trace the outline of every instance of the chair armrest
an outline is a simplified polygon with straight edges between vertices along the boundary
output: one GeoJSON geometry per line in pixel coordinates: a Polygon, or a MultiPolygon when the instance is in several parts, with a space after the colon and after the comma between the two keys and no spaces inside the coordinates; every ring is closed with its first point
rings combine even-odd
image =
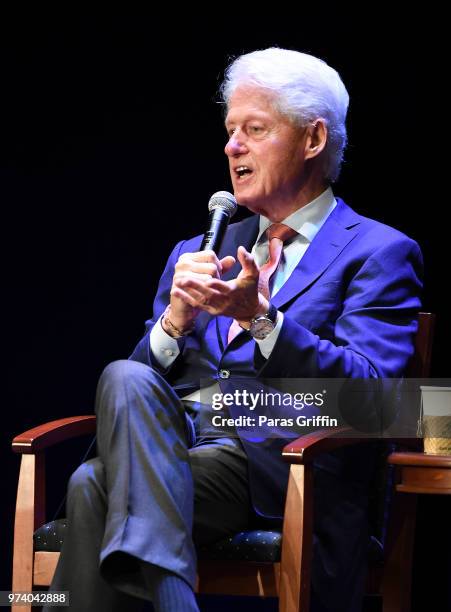
{"type": "Polygon", "coordinates": [[[55,420],[28,430],[14,438],[12,442],[12,450],[17,453],[26,454],[33,454],[43,450],[60,442],[83,435],[94,434],[96,427],[96,419],[95,415],[80,416],[71,417],[55,420]]]}
{"type": "Polygon", "coordinates": [[[325,452],[329,452],[343,447],[366,442],[375,438],[366,437],[361,434],[357,434],[355,430],[349,427],[342,427],[331,430],[318,430],[300,437],[286,445],[282,451],[282,458],[289,463],[304,464],[312,462],[317,456],[325,452]]]}
{"type": "Polygon", "coordinates": [[[372,436],[367,436],[349,427],[341,427],[333,430],[318,430],[300,437],[286,445],[282,451],[282,456],[285,461],[296,464],[304,464],[311,463],[320,454],[341,448],[358,444],[374,441],[383,441],[388,442],[415,450],[421,446],[422,440],[418,438],[391,438],[383,439],[372,436]]]}

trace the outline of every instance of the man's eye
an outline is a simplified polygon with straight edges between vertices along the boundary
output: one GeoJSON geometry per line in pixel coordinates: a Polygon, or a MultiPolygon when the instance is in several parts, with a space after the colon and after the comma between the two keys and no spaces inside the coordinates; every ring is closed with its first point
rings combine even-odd
{"type": "Polygon", "coordinates": [[[261,126],[249,126],[249,132],[253,134],[258,134],[262,132],[263,131],[263,127],[261,126]]]}

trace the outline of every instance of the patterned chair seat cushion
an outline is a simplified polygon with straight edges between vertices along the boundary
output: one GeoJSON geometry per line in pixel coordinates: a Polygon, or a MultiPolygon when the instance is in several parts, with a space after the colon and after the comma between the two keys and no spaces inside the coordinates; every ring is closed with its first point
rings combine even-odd
{"type": "MultiPolygon", "coordinates": [[[[280,562],[281,552],[282,532],[274,530],[254,530],[240,532],[235,535],[212,544],[198,549],[199,559],[224,560],[244,560],[260,562],[280,562]]],[[[34,534],[34,541],[35,551],[60,551],[67,526],[67,519],[59,519],[48,523],[40,527],[34,534]]],[[[370,565],[376,565],[383,562],[383,547],[377,538],[371,537],[369,544],[369,559],[370,565]]]]}

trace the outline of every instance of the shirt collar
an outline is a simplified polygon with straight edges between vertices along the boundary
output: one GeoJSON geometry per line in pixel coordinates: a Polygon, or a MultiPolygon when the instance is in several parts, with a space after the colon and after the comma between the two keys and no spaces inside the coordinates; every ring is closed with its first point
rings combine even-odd
{"type": "MultiPolygon", "coordinates": [[[[281,222],[290,227],[303,236],[310,242],[312,241],[326,220],[337,204],[331,187],[329,187],[317,197],[306,205],[295,211],[281,222]]],[[[257,243],[261,240],[263,235],[266,230],[272,223],[269,219],[261,214],[259,222],[259,233],[257,243]]]]}

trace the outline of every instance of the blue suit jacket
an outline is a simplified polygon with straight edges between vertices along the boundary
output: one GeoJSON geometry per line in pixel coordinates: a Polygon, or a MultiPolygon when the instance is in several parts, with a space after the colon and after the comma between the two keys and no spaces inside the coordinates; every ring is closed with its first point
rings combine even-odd
{"type": "MultiPolygon", "coordinates": [[[[422,261],[420,249],[415,242],[395,229],[357,214],[341,200],[337,198],[338,204],[321,228],[293,273],[273,299],[275,306],[284,313],[284,322],[275,346],[268,360],[263,358],[253,339],[245,333],[238,336],[227,346],[227,333],[232,319],[225,317],[213,317],[204,312],[198,316],[194,333],[186,338],[181,353],[168,372],[162,372],[165,377],[180,393],[199,386],[200,379],[217,379],[220,369],[229,370],[232,376],[275,378],[372,378],[401,376],[412,353],[420,300],[422,261]]],[[[266,516],[282,516],[289,467],[282,461],[280,452],[286,440],[264,440],[257,444],[241,439],[248,455],[252,502],[257,512],[266,516]]],[[[160,369],[150,350],[149,333],[168,303],[175,263],[182,253],[199,251],[202,235],[176,245],[162,275],[154,303],[153,318],[146,323],[146,332],[130,358],[160,369]]],[[[238,245],[244,245],[249,251],[256,240],[258,231],[258,217],[254,216],[229,227],[219,256],[236,255],[238,245]]],[[[341,453],[325,456],[319,466],[349,480],[359,481],[368,470],[351,449],[341,453]]],[[[234,278],[241,268],[237,263],[223,278],[234,278]]]]}

